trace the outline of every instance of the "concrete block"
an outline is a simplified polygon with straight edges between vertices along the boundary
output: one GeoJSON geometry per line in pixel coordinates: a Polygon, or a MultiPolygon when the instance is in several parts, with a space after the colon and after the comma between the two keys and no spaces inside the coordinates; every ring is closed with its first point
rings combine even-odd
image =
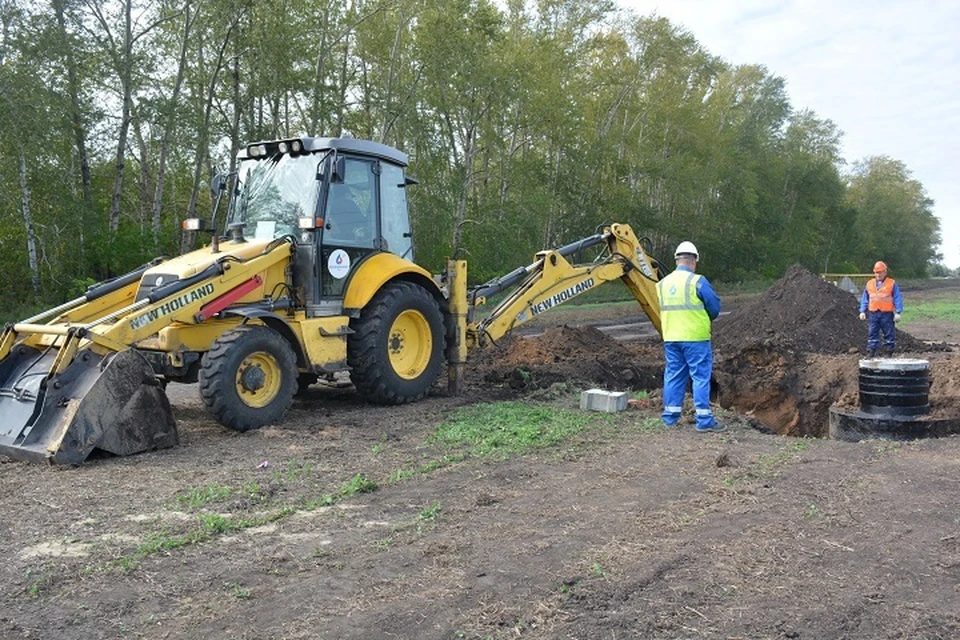
{"type": "Polygon", "coordinates": [[[623,411],[627,408],[628,400],[628,394],[625,392],[613,392],[600,389],[591,389],[582,392],[580,400],[580,408],[593,411],[610,412],[610,413],[623,411]]]}

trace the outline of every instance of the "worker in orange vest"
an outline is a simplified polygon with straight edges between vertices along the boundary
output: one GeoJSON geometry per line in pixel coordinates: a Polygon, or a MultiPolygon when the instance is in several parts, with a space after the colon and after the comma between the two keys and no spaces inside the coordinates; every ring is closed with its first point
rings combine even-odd
{"type": "Polygon", "coordinates": [[[868,281],[861,298],[859,318],[864,321],[869,313],[867,348],[870,357],[875,357],[880,347],[881,332],[885,349],[887,355],[892,355],[895,348],[895,323],[900,321],[903,303],[899,287],[895,280],[887,277],[887,266],[882,260],[874,264],[874,279],[868,281]]]}

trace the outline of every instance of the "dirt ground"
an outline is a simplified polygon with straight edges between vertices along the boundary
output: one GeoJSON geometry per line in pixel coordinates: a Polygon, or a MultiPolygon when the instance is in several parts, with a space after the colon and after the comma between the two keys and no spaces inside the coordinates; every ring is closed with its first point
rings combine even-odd
{"type": "MultiPolygon", "coordinates": [[[[91,460],[79,469],[54,469],[0,459],[0,638],[401,638],[405,639],[848,638],[946,639],[960,636],[960,437],[850,443],[824,439],[830,405],[856,402],[858,360],[864,355],[865,325],[856,319],[856,298],[794,268],[771,289],[721,318],[715,327],[717,412],[730,429],[722,434],[696,434],[690,416],[673,430],[658,425],[661,345],[649,337],[615,341],[608,326],[630,320],[572,313],[537,337],[516,337],[470,357],[464,394],[452,398],[439,386],[423,403],[391,408],[367,406],[347,387],[314,385],[297,401],[284,423],[245,434],[232,433],[207,418],[192,386],[169,385],[182,446],[136,456],[91,460]],[[564,444],[513,458],[479,457],[434,441],[435,428],[460,407],[504,398],[573,412],[584,387],[650,391],[626,413],[597,415],[589,428],[564,444]]],[[[927,359],[931,370],[930,402],[935,416],[960,416],[960,362],[955,325],[923,320],[898,335],[898,356],[927,359]]],[[[957,282],[952,289],[904,290],[906,301],[960,293],[957,282]]]]}

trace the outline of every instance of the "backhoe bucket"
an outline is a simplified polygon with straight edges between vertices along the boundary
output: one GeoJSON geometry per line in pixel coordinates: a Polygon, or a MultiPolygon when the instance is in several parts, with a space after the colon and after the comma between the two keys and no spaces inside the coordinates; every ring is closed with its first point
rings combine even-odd
{"type": "Polygon", "coordinates": [[[60,465],[80,465],[96,449],[123,456],[154,449],[176,446],[179,442],[176,424],[167,398],[149,363],[143,355],[132,349],[102,356],[89,351],[81,351],[59,376],[50,374],[59,350],[54,347],[42,351],[18,344],[0,364],[0,454],[19,460],[60,465]]]}

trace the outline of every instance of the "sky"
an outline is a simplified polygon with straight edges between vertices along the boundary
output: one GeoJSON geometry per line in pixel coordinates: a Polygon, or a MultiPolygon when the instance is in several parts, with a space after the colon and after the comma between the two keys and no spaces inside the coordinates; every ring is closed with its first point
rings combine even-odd
{"type": "Polygon", "coordinates": [[[794,109],[811,109],[822,119],[832,120],[843,131],[842,154],[849,165],[870,156],[885,155],[902,162],[934,202],[933,211],[940,221],[944,264],[951,269],[960,268],[960,38],[960,0],[618,0],[619,5],[640,15],[658,14],[690,32],[706,50],[732,64],[760,64],[784,80],[794,109]]]}

